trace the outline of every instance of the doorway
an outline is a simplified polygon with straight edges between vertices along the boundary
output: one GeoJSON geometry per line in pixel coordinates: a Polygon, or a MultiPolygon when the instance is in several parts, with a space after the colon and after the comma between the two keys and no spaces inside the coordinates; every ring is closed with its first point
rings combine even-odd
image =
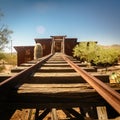
{"type": "Polygon", "coordinates": [[[65,45],[64,46],[65,37],[67,36],[51,36],[52,38],[51,53],[59,52],[64,53],[65,45]]]}
{"type": "Polygon", "coordinates": [[[61,52],[61,41],[55,41],[55,52],[61,52]]]}

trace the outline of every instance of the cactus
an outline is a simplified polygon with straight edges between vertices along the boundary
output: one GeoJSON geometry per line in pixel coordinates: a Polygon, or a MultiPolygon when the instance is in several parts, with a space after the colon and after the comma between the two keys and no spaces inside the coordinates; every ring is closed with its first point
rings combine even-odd
{"type": "Polygon", "coordinates": [[[36,43],[35,47],[34,48],[34,59],[37,59],[43,56],[43,52],[42,45],[40,43],[36,43]]]}

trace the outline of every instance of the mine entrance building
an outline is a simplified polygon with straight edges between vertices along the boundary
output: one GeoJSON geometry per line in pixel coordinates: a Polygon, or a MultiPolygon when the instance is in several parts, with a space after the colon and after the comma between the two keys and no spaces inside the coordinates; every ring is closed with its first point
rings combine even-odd
{"type": "Polygon", "coordinates": [[[67,36],[51,36],[52,38],[52,40],[51,53],[55,54],[53,53],[58,52],[66,53],[65,52],[65,43],[64,45],[65,41],[65,37],[67,36]]]}
{"type": "MultiPolygon", "coordinates": [[[[40,43],[43,49],[43,56],[47,55],[51,53],[59,52],[64,53],[71,56],[73,55],[73,49],[77,43],[77,38],[67,38],[66,34],[65,36],[50,36],[50,38],[35,38],[35,43],[40,43]]],[[[21,64],[34,59],[34,46],[14,46],[15,50],[16,48],[17,54],[17,65],[19,66],[21,64]]]]}

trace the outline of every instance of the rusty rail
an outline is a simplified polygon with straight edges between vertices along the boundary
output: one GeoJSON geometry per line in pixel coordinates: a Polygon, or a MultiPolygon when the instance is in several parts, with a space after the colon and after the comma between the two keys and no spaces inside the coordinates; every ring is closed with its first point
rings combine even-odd
{"type": "Polygon", "coordinates": [[[0,83],[0,95],[6,93],[8,91],[9,91],[10,88],[14,87],[17,83],[24,82],[24,80],[28,77],[33,73],[35,72],[38,67],[39,67],[47,60],[52,56],[52,54],[48,54],[50,55],[44,57],[39,61],[35,62],[37,63],[28,68],[22,71],[14,76],[11,77],[7,79],[0,83]]]}
{"type": "Polygon", "coordinates": [[[93,76],[89,74],[74,63],[70,60],[63,54],[62,56],[65,61],[67,61],[70,66],[84,78],[97,92],[111,105],[120,115],[120,94],[114,90],[104,83],[98,79],[93,76]]]}

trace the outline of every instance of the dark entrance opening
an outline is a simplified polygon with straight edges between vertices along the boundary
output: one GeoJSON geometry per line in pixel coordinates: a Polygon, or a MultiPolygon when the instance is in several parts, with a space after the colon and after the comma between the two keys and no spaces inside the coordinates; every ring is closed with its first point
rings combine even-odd
{"type": "Polygon", "coordinates": [[[59,52],[64,53],[65,45],[64,46],[64,41],[66,36],[51,36],[52,38],[51,53],[59,52]]]}
{"type": "Polygon", "coordinates": [[[55,41],[55,52],[61,52],[61,41],[55,41]]]}

